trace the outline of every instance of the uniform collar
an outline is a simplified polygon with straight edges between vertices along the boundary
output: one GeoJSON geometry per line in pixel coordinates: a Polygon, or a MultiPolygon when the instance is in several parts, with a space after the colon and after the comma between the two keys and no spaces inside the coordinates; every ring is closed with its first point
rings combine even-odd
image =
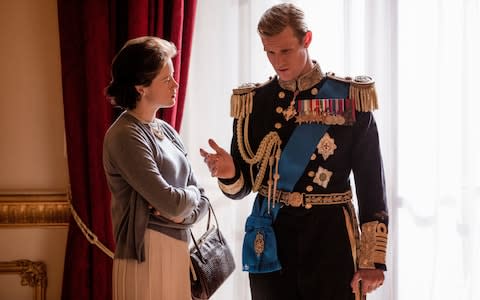
{"type": "Polygon", "coordinates": [[[324,78],[324,76],[318,63],[313,60],[314,65],[312,70],[301,76],[297,79],[287,81],[283,81],[279,79],[279,83],[282,88],[293,92],[297,90],[302,91],[306,90],[312,87],[319,82],[324,78]]]}

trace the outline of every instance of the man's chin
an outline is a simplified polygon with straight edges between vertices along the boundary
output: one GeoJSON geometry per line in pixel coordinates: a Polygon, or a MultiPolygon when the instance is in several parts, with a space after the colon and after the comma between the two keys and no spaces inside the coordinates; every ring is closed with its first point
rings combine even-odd
{"type": "Polygon", "coordinates": [[[282,75],[283,74],[279,74],[277,73],[278,76],[281,81],[289,81],[295,79],[290,76],[288,76],[284,74],[282,75]]]}
{"type": "Polygon", "coordinates": [[[289,72],[277,72],[277,74],[280,80],[283,81],[288,81],[293,80],[296,78],[289,72]]]}

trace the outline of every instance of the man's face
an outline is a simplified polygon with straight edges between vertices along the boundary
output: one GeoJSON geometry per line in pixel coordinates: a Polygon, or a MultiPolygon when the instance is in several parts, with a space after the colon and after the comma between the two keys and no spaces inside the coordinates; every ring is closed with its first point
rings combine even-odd
{"type": "Polygon", "coordinates": [[[261,37],[264,49],[271,64],[277,74],[281,80],[286,81],[296,79],[300,76],[309,71],[309,65],[307,64],[308,58],[308,52],[307,50],[309,43],[305,43],[305,40],[301,41],[295,36],[291,27],[287,26],[282,32],[272,37],[262,36],[261,37]]]}

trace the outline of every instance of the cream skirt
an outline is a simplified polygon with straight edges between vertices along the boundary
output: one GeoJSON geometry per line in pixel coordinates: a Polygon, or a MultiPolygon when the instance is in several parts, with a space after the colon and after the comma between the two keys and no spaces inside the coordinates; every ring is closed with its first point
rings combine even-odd
{"type": "Polygon", "coordinates": [[[114,259],[113,264],[113,276],[112,280],[113,290],[113,300],[191,300],[189,269],[190,263],[188,244],[183,241],[177,240],[159,232],[153,230],[147,229],[145,233],[145,261],[141,263],[131,259],[114,259]]]}

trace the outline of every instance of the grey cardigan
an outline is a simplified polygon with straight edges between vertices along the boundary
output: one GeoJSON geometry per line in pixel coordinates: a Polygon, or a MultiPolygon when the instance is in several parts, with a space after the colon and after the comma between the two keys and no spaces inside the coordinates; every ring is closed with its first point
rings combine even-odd
{"type": "Polygon", "coordinates": [[[187,228],[204,216],[208,209],[208,202],[203,189],[198,187],[197,182],[186,156],[185,149],[177,132],[169,125],[160,119],[156,119],[166,138],[161,139],[156,137],[148,124],[143,123],[128,113],[124,111],[110,127],[105,135],[103,149],[103,163],[108,185],[112,194],[111,205],[113,231],[116,243],[115,258],[134,259],[141,261],[145,261],[144,244],[144,234],[147,227],[161,232],[180,240],[188,241],[187,228]],[[166,218],[179,217],[184,218],[183,224],[173,223],[166,218]],[[157,210],[163,217],[154,217],[153,209],[157,210]]]}

